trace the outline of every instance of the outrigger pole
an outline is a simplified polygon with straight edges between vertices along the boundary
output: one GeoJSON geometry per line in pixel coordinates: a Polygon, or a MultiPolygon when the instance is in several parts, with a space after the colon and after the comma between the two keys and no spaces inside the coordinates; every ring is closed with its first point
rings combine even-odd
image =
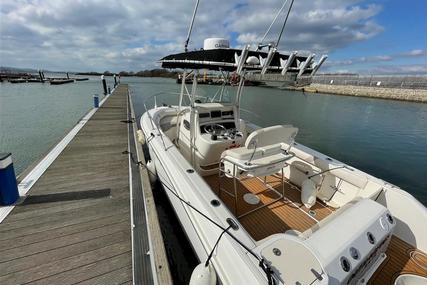
{"type": "Polygon", "coordinates": [[[269,33],[272,27],[276,21],[278,17],[282,12],[286,5],[288,0],[285,0],[283,5],[282,6],[279,10],[272,22],[265,33],[261,40],[259,45],[258,46],[257,50],[264,47],[263,43],[265,39],[269,33]]]}
{"type": "Polygon", "coordinates": [[[185,44],[184,51],[187,52],[188,50],[188,45],[190,38],[192,30],[192,29],[194,22],[197,11],[197,10],[199,3],[200,0],[197,0],[196,3],[193,13],[192,18],[191,20],[189,29],[186,41],[185,40],[185,44]]]}
{"type": "Polygon", "coordinates": [[[279,44],[285,27],[291,10],[294,2],[294,0],[292,0],[289,8],[287,12],[287,14],[283,25],[277,41],[275,45],[276,49],[277,48],[279,44]]]}

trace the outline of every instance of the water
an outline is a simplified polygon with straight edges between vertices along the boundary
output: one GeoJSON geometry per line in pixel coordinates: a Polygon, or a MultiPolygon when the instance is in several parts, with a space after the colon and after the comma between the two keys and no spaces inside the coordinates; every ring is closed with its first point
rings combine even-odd
{"type": "MultiPolygon", "coordinates": [[[[27,83],[13,84],[3,81],[0,86],[0,152],[12,152],[16,174],[19,174],[33,162],[41,158],[75,125],[80,118],[86,114],[93,105],[93,94],[102,94],[102,86],[99,77],[91,77],[89,81],[83,81],[61,85],[51,85],[47,83],[27,83]]],[[[109,85],[113,85],[110,77],[109,85]]],[[[104,95],[100,95],[101,100],[104,95]]],[[[62,75],[54,75],[59,77],[62,75]]]]}
{"type": "MultiPolygon", "coordinates": [[[[275,124],[293,124],[299,128],[298,141],[321,152],[401,187],[412,194],[427,206],[427,184],[422,178],[427,172],[427,104],[331,95],[312,94],[257,87],[247,87],[242,98],[242,108],[249,112],[242,112],[243,117],[261,126],[267,126],[275,124]]],[[[20,173],[33,162],[38,159],[60,140],[93,105],[93,93],[102,94],[102,89],[99,77],[91,77],[91,80],[62,85],[52,86],[45,83],[20,84],[0,83],[0,151],[12,152],[16,171],[20,173]]],[[[130,84],[136,112],[139,117],[144,111],[143,103],[146,98],[161,91],[178,92],[180,87],[173,79],[150,78],[123,78],[122,82],[130,84]]],[[[213,95],[218,87],[200,85],[201,95],[213,95]]],[[[176,103],[176,97],[158,96],[158,103],[176,103]]],[[[231,98],[235,94],[236,87],[228,87],[231,98]]],[[[112,78],[108,78],[108,84],[112,86],[112,78]]]]}
{"type": "MultiPolygon", "coordinates": [[[[310,94],[258,87],[247,87],[242,100],[242,108],[249,112],[242,112],[243,117],[261,126],[267,126],[275,124],[293,124],[299,128],[297,141],[382,179],[397,185],[412,194],[427,206],[427,184],[423,179],[427,172],[427,104],[330,95],[310,94]]],[[[0,152],[7,151],[12,152],[17,173],[21,172],[58,142],[93,105],[93,94],[102,92],[100,80],[97,76],[88,81],[56,86],[45,84],[20,84],[0,83],[0,152]]],[[[163,191],[154,191],[163,233],[175,283],[180,284],[188,283],[190,274],[197,262],[196,258],[190,254],[191,248],[163,191]]],[[[149,78],[122,78],[122,82],[130,84],[133,100],[138,118],[144,111],[143,103],[150,96],[161,91],[178,92],[180,88],[173,79],[149,78]]],[[[215,94],[216,86],[199,86],[202,95],[215,94]]],[[[176,103],[176,98],[159,96],[158,103],[176,103]]],[[[231,98],[235,92],[236,87],[227,87],[231,98]]]]}
{"type": "MultiPolygon", "coordinates": [[[[269,126],[275,124],[292,124],[300,129],[296,140],[301,143],[377,177],[399,186],[413,195],[427,206],[427,184],[423,178],[427,173],[427,104],[416,103],[333,95],[303,93],[262,87],[247,87],[242,98],[243,117],[261,126],[269,126]]],[[[141,80],[132,77],[129,81],[133,95],[134,104],[138,117],[144,112],[143,101],[151,95],[160,91],[178,92],[180,87],[172,80],[154,78],[141,80]]],[[[204,85],[200,85],[201,95],[213,95],[218,87],[204,85]]],[[[166,103],[176,103],[176,98],[158,96],[157,104],[166,103]]],[[[236,86],[228,88],[231,97],[235,94],[236,86]]],[[[148,101],[152,105],[153,100],[148,101]]]]}

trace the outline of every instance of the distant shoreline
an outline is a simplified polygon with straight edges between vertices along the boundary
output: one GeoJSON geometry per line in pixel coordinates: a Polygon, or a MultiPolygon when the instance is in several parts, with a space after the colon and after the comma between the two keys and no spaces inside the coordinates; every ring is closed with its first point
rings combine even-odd
{"type": "Polygon", "coordinates": [[[94,76],[102,76],[100,75],[109,76],[118,75],[122,77],[151,77],[172,78],[176,78],[177,76],[177,72],[172,72],[165,69],[155,69],[151,70],[147,70],[135,72],[132,72],[122,71],[118,73],[112,73],[107,71],[102,73],[100,72],[79,72],[75,74],[77,75],[94,76]]]}

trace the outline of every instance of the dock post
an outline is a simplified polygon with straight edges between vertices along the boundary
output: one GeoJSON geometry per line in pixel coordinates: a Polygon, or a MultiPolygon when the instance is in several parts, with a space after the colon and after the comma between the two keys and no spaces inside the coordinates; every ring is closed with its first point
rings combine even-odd
{"type": "Polygon", "coordinates": [[[117,81],[116,74],[113,75],[114,81],[114,87],[118,86],[117,85],[117,81]]]}
{"type": "Polygon", "coordinates": [[[40,80],[43,84],[44,81],[44,78],[41,70],[39,70],[39,74],[40,80]]]}
{"type": "Polygon", "coordinates": [[[102,75],[101,78],[103,86],[104,94],[105,95],[107,95],[107,88],[106,81],[104,75],[102,75]]]}
{"type": "Polygon", "coordinates": [[[94,100],[94,106],[95,108],[99,108],[99,98],[98,94],[94,94],[93,98],[94,100]]]}
{"type": "Polygon", "coordinates": [[[16,178],[12,160],[11,153],[0,153],[0,205],[11,205],[15,203],[18,199],[19,195],[16,178]]]}
{"type": "Polygon", "coordinates": [[[111,88],[112,87],[108,86],[108,94],[111,94],[111,88]]]}

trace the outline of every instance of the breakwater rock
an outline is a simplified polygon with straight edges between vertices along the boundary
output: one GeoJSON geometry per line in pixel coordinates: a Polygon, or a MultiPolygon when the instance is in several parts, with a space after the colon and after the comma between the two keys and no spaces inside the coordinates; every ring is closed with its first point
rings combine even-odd
{"type": "Polygon", "coordinates": [[[298,88],[297,89],[305,92],[320,93],[326,93],[339,95],[352,96],[366,97],[386,99],[427,103],[427,90],[423,89],[415,89],[393,88],[366,86],[337,85],[320,84],[311,84],[310,86],[298,88]]]}

